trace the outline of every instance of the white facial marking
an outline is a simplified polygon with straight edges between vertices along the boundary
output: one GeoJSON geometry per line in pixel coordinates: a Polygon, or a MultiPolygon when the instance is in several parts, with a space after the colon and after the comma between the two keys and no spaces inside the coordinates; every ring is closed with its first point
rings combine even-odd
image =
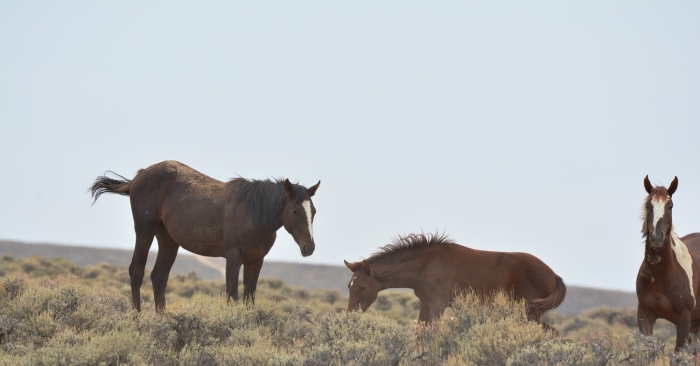
{"type": "Polygon", "coordinates": [[[309,232],[312,240],[313,240],[312,216],[311,205],[310,200],[307,200],[303,201],[302,206],[305,210],[307,219],[309,232]]]}
{"type": "Polygon", "coordinates": [[[693,298],[694,305],[695,307],[695,302],[693,280],[693,267],[692,258],[689,252],[687,247],[678,237],[673,227],[671,231],[672,243],[673,243],[672,248],[676,256],[676,259],[685,272],[688,278],[691,297],[693,298]]]}
{"type": "Polygon", "coordinates": [[[651,200],[653,208],[653,221],[652,234],[655,234],[656,226],[658,221],[664,216],[665,210],[665,206],[669,198],[663,199],[657,199],[656,197],[651,200]]]}
{"type": "Polygon", "coordinates": [[[352,277],[350,284],[350,287],[352,287],[355,277],[353,275],[353,279],[352,277]]]}

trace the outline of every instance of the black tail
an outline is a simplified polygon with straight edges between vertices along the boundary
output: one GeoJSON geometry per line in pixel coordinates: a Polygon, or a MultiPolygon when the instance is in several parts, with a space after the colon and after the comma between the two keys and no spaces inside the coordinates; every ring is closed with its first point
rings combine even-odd
{"type": "Polygon", "coordinates": [[[94,198],[93,204],[103,193],[113,193],[127,196],[129,195],[132,181],[116,173],[107,170],[103,176],[99,176],[88,190],[94,198]],[[121,180],[113,179],[106,176],[107,173],[111,173],[123,179],[121,180]]]}

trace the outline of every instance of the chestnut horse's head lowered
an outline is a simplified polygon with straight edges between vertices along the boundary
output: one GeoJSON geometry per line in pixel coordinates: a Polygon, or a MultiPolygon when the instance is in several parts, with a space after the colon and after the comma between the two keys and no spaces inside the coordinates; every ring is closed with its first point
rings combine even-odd
{"type": "Polygon", "coordinates": [[[672,217],[672,210],[673,206],[672,197],[676,190],[678,185],[678,180],[676,176],[668,188],[661,186],[653,187],[650,182],[647,175],[644,180],[644,185],[648,195],[645,201],[643,209],[643,223],[642,234],[650,248],[656,251],[663,249],[665,243],[670,236],[673,228],[672,217]]]}
{"type": "Polygon", "coordinates": [[[366,311],[369,307],[376,299],[380,290],[382,290],[382,286],[376,278],[369,263],[365,259],[364,261],[351,263],[344,261],[345,265],[354,273],[352,278],[348,286],[350,296],[347,310],[348,312],[358,310],[366,311]]]}

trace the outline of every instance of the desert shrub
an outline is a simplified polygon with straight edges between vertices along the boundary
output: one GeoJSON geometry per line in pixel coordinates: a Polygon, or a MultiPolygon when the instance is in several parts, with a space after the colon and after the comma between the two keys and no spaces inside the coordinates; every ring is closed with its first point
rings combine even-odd
{"type": "Polygon", "coordinates": [[[655,363],[659,359],[666,357],[666,346],[657,338],[643,335],[640,333],[631,333],[630,336],[630,354],[627,360],[630,364],[639,365],[650,365],[655,363]]]}
{"type": "Polygon", "coordinates": [[[410,334],[407,329],[397,323],[379,315],[363,314],[356,312],[336,314],[330,313],[324,315],[320,318],[313,334],[312,346],[304,365],[397,365],[409,354],[412,342],[410,334]]]}
{"type": "Polygon", "coordinates": [[[11,300],[18,296],[22,292],[24,288],[24,283],[23,279],[15,277],[2,277],[0,280],[0,296],[7,298],[11,300]]]}
{"type": "Polygon", "coordinates": [[[556,338],[545,341],[538,341],[530,343],[521,348],[515,353],[509,357],[506,364],[509,366],[540,366],[559,365],[563,366],[588,365],[592,365],[596,363],[592,351],[585,345],[568,339],[556,338]]]}
{"type": "Polygon", "coordinates": [[[312,298],[316,299],[322,302],[324,302],[332,305],[333,304],[342,298],[341,293],[337,290],[326,290],[318,289],[312,293],[312,298]]]}
{"type": "Polygon", "coordinates": [[[601,307],[589,310],[583,312],[582,317],[592,319],[600,319],[611,325],[619,324],[631,328],[635,328],[637,325],[637,315],[636,309],[626,308],[617,309],[606,307],[601,307]]]}
{"type": "Polygon", "coordinates": [[[378,310],[387,311],[391,309],[392,308],[392,304],[387,297],[383,295],[379,295],[376,301],[376,305],[378,310]]]}
{"type": "Polygon", "coordinates": [[[448,364],[504,365],[510,356],[516,351],[526,345],[538,341],[546,341],[554,338],[554,333],[545,331],[539,324],[528,321],[525,302],[515,301],[503,293],[497,293],[492,296],[485,297],[469,292],[454,301],[452,306],[454,315],[435,325],[420,328],[418,334],[420,350],[434,358],[446,360],[448,364]]]}
{"type": "Polygon", "coordinates": [[[37,365],[97,365],[101,364],[110,365],[142,363],[139,354],[135,351],[138,347],[138,334],[132,330],[124,331],[114,331],[100,335],[89,336],[84,335],[76,335],[67,330],[47,342],[47,344],[36,351],[28,355],[28,364],[37,365]]]}
{"type": "Polygon", "coordinates": [[[277,289],[281,288],[284,284],[284,281],[280,279],[262,279],[259,281],[259,285],[265,285],[271,289],[277,289]]]}
{"type": "Polygon", "coordinates": [[[0,278],[0,365],[90,365],[94,364],[221,365],[459,365],[693,365],[700,346],[697,341],[681,352],[674,354],[675,328],[667,322],[659,322],[653,337],[642,337],[636,330],[634,310],[614,309],[595,309],[576,316],[547,314],[547,321],[559,330],[560,337],[527,320],[525,305],[500,294],[486,298],[469,293],[458,299],[442,318],[429,326],[414,324],[421,305],[410,291],[383,291],[375,305],[366,313],[345,313],[346,298],[336,290],[310,290],[288,285],[280,280],[260,280],[255,304],[228,301],[223,295],[224,282],[201,280],[193,273],[170,276],[167,312],[155,314],[147,270],[142,293],[143,313],[131,309],[129,278],[127,268],[101,264],[80,269],[69,263],[37,257],[20,259],[4,256],[0,259],[0,268],[6,275],[0,278]]]}

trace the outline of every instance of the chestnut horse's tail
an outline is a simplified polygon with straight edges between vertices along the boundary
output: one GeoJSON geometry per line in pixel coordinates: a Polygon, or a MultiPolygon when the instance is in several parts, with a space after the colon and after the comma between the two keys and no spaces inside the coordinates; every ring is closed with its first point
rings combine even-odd
{"type": "Polygon", "coordinates": [[[105,193],[113,193],[128,196],[130,192],[132,181],[114,172],[108,171],[123,179],[122,180],[110,178],[106,176],[107,172],[103,176],[99,176],[88,190],[94,198],[93,204],[99,197],[101,195],[105,193]]]}
{"type": "Polygon", "coordinates": [[[556,283],[555,288],[551,295],[545,298],[541,299],[532,300],[528,302],[528,309],[531,314],[537,314],[537,316],[541,316],[545,312],[556,308],[564,301],[566,294],[566,287],[561,277],[555,274],[556,283]]]}

